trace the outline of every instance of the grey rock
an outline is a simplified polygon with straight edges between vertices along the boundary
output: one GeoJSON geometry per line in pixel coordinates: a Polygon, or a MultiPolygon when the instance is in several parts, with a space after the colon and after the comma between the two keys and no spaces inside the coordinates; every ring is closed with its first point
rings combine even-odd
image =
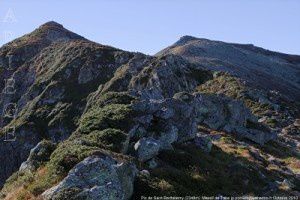
{"type": "Polygon", "coordinates": [[[160,143],[159,141],[154,139],[155,138],[141,138],[134,146],[135,151],[136,149],[138,159],[141,161],[146,161],[158,155],[159,151],[161,147],[160,143]]]}
{"type": "Polygon", "coordinates": [[[139,174],[147,177],[150,177],[150,172],[147,170],[142,170],[138,173],[141,173],[139,174]]]}
{"type": "Polygon", "coordinates": [[[265,160],[260,153],[259,150],[255,149],[250,149],[249,153],[251,153],[249,154],[255,158],[255,159],[259,161],[264,162],[265,160]]]}
{"type": "MultiPolygon", "coordinates": [[[[184,142],[188,140],[192,139],[196,136],[197,128],[196,115],[195,110],[192,104],[184,99],[182,94],[182,98],[178,97],[180,96],[179,94],[173,98],[168,98],[160,100],[142,100],[133,104],[132,109],[140,115],[134,119],[134,121],[143,125],[146,130],[155,130],[156,139],[160,140],[162,141],[162,145],[169,148],[170,144],[174,142],[184,142]]],[[[185,95],[189,95],[186,92],[185,95]]],[[[150,133],[149,137],[152,136],[150,133]]]]}
{"type": "Polygon", "coordinates": [[[299,127],[300,127],[300,119],[296,119],[293,124],[294,126],[299,127]]]}
{"type": "Polygon", "coordinates": [[[210,78],[212,78],[212,74],[209,72],[201,69],[196,65],[194,65],[181,58],[180,56],[175,56],[172,55],[160,57],[153,59],[151,63],[143,68],[136,76],[132,78],[129,85],[129,89],[135,90],[140,92],[143,99],[160,99],[173,97],[174,94],[185,91],[188,92],[192,92],[197,86],[210,78]]]}
{"type": "Polygon", "coordinates": [[[292,182],[287,179],[284,179],[282,183],[282,185],[286,186],[287,187],[289,188],[287,189],[291,189],[295,188],[295,186],[292,182]]]}
{"type": "Polygon", "coordinates": [[[175,125],[174,127],[173,125],[171,126],[170,126],[166,132],[161,133],[161,136],[159,137],[159,141],[161,145],[161,149],[172,149],[172,143],[176,142],[178,138],[178,130],[175,125]]]}
{"type": "Polygon", "coordinates": [[[255,142],[262,145],[266,142],[276,139],[277,134],[258,122],[258,120],[250,111],[241,101],[232,99],[223,95],[212,95],[208,94],[194,93],[195,97],[194,104],[197,114],[197,119],[199,123],[203,123],[209,126],[210,128],[218,130],[223,130],[229,133],[236,133],[239,137],[246,138],[255,142]],[[248,123],[256,127],[249,127],[248,123]]]}
{"type": "Polygon", "coordinates": [[[158,111],[155,113],[154,114],[155,116],[163,119],[168,119],[173,117],[174,115],[174,110],[170,108],[164,107],[162,108],[158,111]]]}
{"type": "Polygon", "coordinates": [[[203,151],[209,153],[211,150],[212,146],[212,142],[211,138],[207,135],[200,134],[198,133],[196,138],[194,140],[194,144],[203,151]]]}
{"type": "Polygon", "coordinates": [[[27,160],[21,164],[19,171],[31,171],[35,170],[44,162],[48,161],[52,152],[55,150],[56,146],[55,144],[50,141],[49,141],[44,140],[40,142],[32,149],[31,150],[29,156],[27,160]]]}
{"type": "Polygon", "coordinates": [[[212,129],[225,131],[229,133],[237,134],[240,138],[246,138],[262,145],[267,142],[275,139],[277,135],[266,127],[258,122],[258,120],[242,102],[222,95],[214,95],[198,93],[190,94],[185,92],[175,93],[174,98],[167,98],[159,100],[142,100],[135,103],[132,107],[141,116],[134,118],[135,122],[140,123],[146,129],[143,132],[142,137],[153,137],[159,141],[161,145],[160,149],[168,149],[172,148],[172,143],[180,143],[192,140],[196,137],[198,123],[208,125],[212,129]]]}
{"type": "Polygon", "coordinates": [[[119,163],[111,157],[107,156],[100,157],[92,156],[85,159],[81,162],[77,164],[59,184],[45,191],[42,195],[43,198],[47,200],[52,200],[59,199],[60,196],[62,196],[64,192],[69,191],[75,188],[75,192],[68,198],[87,199],[100,199],[109,200],[116,199],[125,200],[130,199],[133,192],[133,182],[137,172],[136,168],[133,164],[127,163],[119,163]]]}
{"type": "Polygon", "coordinates": [[[268,117],[266,116],[263,117],[258,120],[259,123],[265,123],[267,121],[268,117]]]}
{"type": "Polygon", "coordinates": [[[262,190],[263,194],[266,195],[270,195],[275,193],[273,192],[277,192],[279,189],[279,185],[275,182],[269,182],[262,190]]]}
{"type": "Polygon", "coordinates": [[[141,124],[146,127],[148,127],[151,123],[152,119],[153,121],[153,116],[152,114],[148,114],[148,115],[139,116],[139,117],[135,119],[135,121],[141,124]]]}
{"type": "Polygon", "coordinates": [[[275,133],[270,132],[266,132],[254,129],[249,129],[242,127],[236,127],[235,129],[240,137],[249,139],[250,140],[261,145],[263,145],[267,142],[273,140],[277,138],[277,134],[275,133]]]}
{"type": "Polygon", "coordinates": [[[132,137],[136,137],[140,138],[145,137],[147,133],[146,129],[142,126],[139,125],[135,125],[129,132],[129,136],[132,137]]]}

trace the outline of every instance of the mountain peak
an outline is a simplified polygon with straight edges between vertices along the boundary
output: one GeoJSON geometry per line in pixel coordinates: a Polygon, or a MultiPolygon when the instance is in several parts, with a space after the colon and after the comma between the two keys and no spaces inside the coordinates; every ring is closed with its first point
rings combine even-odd
{"type": "Polygon", "coordinates": [[[69,29],[64,28],[64,26],[54,21],[50,21],[41,25],[36,29],[32,32],[20,38],[23,42],[27,43],[31,41],[37,41],[49,43],[61,40],[79,39],[83,39],[85,38],[75,33],[68,30],[69,29]]]}
{"type": "Polygon", "coordinates": [[[34,31],[34,33],[36,33],[41,36],[44,37],[49,40],[54,41],[61,39],[83,39],[83,37],[76,34],[72,32],[65,28],[64,27],[64,26],[54,21],[50,21],[42,25],[34,31]]]}
{"type": "Polygon", "coordinates": [[[198,38],[192,36],[186,35],[181,37],[180,38],[176,43],[176,45],[181,45],[194,40],[198,40],[198,38]]]}
{"type": "MultiPolygon", "coordinates": [[[[68,30],[58,23],[53,21],[50,21],[44,24],[43,24],[36,29],[34,31],[3,45],[0,49],[0,58],[4,55],[4,60],[9,58],[5,55],[14,55],[18,54],[18,57],[21,56],[23,57],[23,60],[17,59],[14,60],[13,65],[17,68],[23,64],[27,60],[29,60],[37,54],[43,49],[50,45],[54,42],[74,40],[86,40],[85,38],[79,35],[68,30]],[[22,52],[22,56],[21,53],[19,53],[22,52]]],[[[3,62],[8,64],[8,61],[3,62]]],[[[3,65],[5,66],[5,64],[1,64],[3,65]]],[[[0,62],[1,63],[1,58],[0,62]]]]}
{"type": "Polygon", "coordinates": [[[156,56],[167,55],[178,55],[193,63],[200,65],[209,70],[217,70],[231,73],[232,75],[237,76],[243,79],[259,88],[262,88],[268,91],[270,90],[274,90],[278,91],[292,99],[300,99],[300,91],[299,93],[300,84],[298,76],[299,71],[300,57],[295,55],[291,55],[275,52],[258,47],[251,44],[238,44],[212,40],[187,36],[182,36],[176,43],[157,53],[156,56]],[[252,71],[251,76],[249,76],[249,71],[252,71]]]}
{"type": "Polygon", "coordinates": [[[63,25],[60,24],[54,21],[50,21],[48,22],[47,22],[41,25],[39,28],[48,28],[53,27],[60,28],[64,28],[63,25]]]}

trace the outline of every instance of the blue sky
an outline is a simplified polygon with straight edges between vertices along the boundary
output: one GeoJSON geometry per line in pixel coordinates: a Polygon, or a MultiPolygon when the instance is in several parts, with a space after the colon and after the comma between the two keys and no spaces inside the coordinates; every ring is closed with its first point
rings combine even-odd
{"type": "Polygon", "coordinates": [[[300,0],[203,0],[106,0],[45,0],[41,1],[37,0],[0,0],[0,46],[5,42],[4,35],[8,38],[15,38],[31,31],[47,21],[53,20],[62,24],[67,28],[93,41],[131,51],[139,51],[148,54],[153,54],[177,41],[182,35],[192,35],[197,37],[239,43],[250,43],[267,49],[294,54],[300,54],[300,0]],[[16,22],[3,22],[10,9],[15,17],[16,22]]]}

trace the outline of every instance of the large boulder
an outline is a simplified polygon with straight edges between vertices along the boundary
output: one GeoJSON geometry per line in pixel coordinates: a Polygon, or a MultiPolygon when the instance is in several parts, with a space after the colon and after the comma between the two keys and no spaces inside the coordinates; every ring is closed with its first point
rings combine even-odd
{"type": "MultiPolygon", "coordinates": [[[[161,100],[142,100],[136,103],[132,106],[133,110],[140,114],[134,120],[140,124],[141,126],[145,127],[149,135],[150,136],[154,135],[164,140],[166,139],[171,142],[184,142],[194,138],[196,135],[197,129],[196,114],[193,106],[191,103],[179,98],[175,96],[174,98],[168,98],[161,100]]],[[[162,142],[165,143],[165,141],[162,142]]]]}
{"type": "Polygon", "coordinates": [[[199,93],[194,93],[194,99],[193,104],[197,113],[197,117],[198,123],[202,123],[208,126],[213,129],[226,131],[226,132],[235,134],[242,138],[246,138],[256,143],[263,145],[264,143],[276,138],[276,133],[272,132],[269,128],[258,122],[258,120],[250,111],[240,100],[236,100],[222,95],[218,95],[199,93]]]}
{"type": "Polygon", "coordinates": [[[152,158],[157,155],[158,155],[160,148],[160,143],[159,141],[152,138],[141,138],[134,146],[134,148],[137,152],[137,156],[140,161],[146,161],[152,158]]]}
{"type": "Polygon", "coordinates": [[[118,199],[123,200],[130,199],[133,192],[133,184],[137,171],[136,166],[128,162],[127,163],[121,162],[121,163],[109,156],[105,155],[106,156],[92,156],[88,157],[81,162],[77,164],[59,184],[45,191],[42,195],[43,198],[47,200],[54,200],[63,198],[82,199],[98,199],[107,200],[118,199]]]}
{"type": "Polygon", "coordinates": [[[173,149],[172,144],[177,141],[178,137],[178,128],[175,126],[173,125],[169,127],[166,131],[161,133],[161,135],[159,139],[161,145],[161,149],[173,149]]]}
{"type": "Polygon", "coordinates": [[[27,170],[31,171],[35,170],[44,162],[48,161],[51,154],[55,149],[56,147],[56,145],[50,141],[44,140],[43,140],[37,144],[33,149],[31,149],[28,159],[24,162],[22,163],[20,168],[19,171],[27,171],[27,170]]]}

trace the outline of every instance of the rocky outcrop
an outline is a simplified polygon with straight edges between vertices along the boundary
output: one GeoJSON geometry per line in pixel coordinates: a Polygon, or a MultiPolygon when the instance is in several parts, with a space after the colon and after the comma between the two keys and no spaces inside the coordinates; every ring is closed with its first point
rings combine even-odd
{"type": "Polygon", "coordinates": [[[164,56],[156,58],[139,73],[130,81],[129,89],[137,91],[140,93],[142,98],[147,99],[160,99],[173,97],[174,94],[180,92],[192,92],[199,85],[212,78],[212,73],[206,70],[203,70],[198,66],[185,61],[185,60],[178,56],[169,55],[171,56],[164,56]]]}
{"type": "Polygon", "coordinates": [[[214,78],[199,86],[197,90],[204,93],[217,94],[222,94],[235,99],[240,100],[250,109],[253,114],[259,118],[259,121],[271,127],[278,132],[282,128],[294,122],[292,121],[299,116],[299,106],[297,102],[293,102],[290,98],[287,98],[283,95],[277,91],[267,91],[261,90],[247,84],[244,80],[237,77],[233,76],[228,73],[216,72],[214,74],[214,78]]]}
{"type": "Polygon", "coordinates": [[[98,199],[109,200],[113,199],[128,200],[132,196],[133,190],[133,182],[137,172],[136,168],[133,164],[127,163],[119,163],[114,159],[108,156],[100,157],[92,156],[88,157],[81,162],[76,165],[68,174],[65,179],[56,186],[46,191],[42,194],[42,197],[47,200],[57,200],[62,198],[81,199],[98,199]]]}
{"type": "Polygon", "coordinates": [[[189,36],[184,36],[179,41],[156,54],[157,56],[174,55],[181,56],[190,62],[197,64],[204,69],[227,72],[240,78],[241,78],[257,88],[266,90],[267,91],[272,90],[279,91],[283,94],[296,101],[300,99],[300,83],[299,79],[300,67],[300,57],[296,55],[289,55],[270,51],[247,44],[236,44],[197,38],[189,36]]]}
{"type": "Polygon", "coordinates": [[[160,145],[160,141],[154,139],[149,137],[150,138],[141,138],[134,146],[135,151],[137,151],[137,156],[140,161],[146,161],[152,158],[157,155],[158,155],[160,149],[161,149],[160,145]]]}
{"type": "Polygon", "coordinates": [[[186,93],[176,93],[173,98],[167,98],[163,100],[142,100],[132,103],[132,109],[138,114],[133,120],[135,125],[130,132],[131,141],[137,140],[134,146],[137,157],[142,161],[146,161],[158,155],[160,150],[173,148],[172,144],[194,140],[197,145],[205,151],[210,151],[212,144],[208,137],[200,136],[196,137],[198,124],[204,124],[215,130],[222,130],[235,135],[241,138],[245,138],[262,145],[267,142],[276,138],[276,134],[266,127],[258,122],[256,117],[252,115],[250,111],[241,101],[232,99],[221,95],[211,95],[199,93],[192,94],[186,93]]]}
{"type": "Polygon", "coordinates": [[[13,137],[9,136],[3,132],[0,132],[0,150],[1,154],[0,159],[1,166],[0,171],[0,186],[2,186],[7,178],[12,175],[15,171],[17,171],[23,161],[24,162],[28,157],[30,150],[34,148],[37,144],[42,139],[39,134],[38,130],[36,130],[34,126],[24,125],[20,127],[16,127],[15,132],[13,137]]]}
{"type": "Polygon", "coordinates": [[[133,104],[132,109],[136,112],[140,114],[134,119],[142,128],[146,130],[144,136],[150,137],[152,136],[161,141],[162,147],[166,148],[173,142],[182,142],[186,141],[195,137],[197,129],[196,114],[194,110],[193,106],[189,105],[189,102],[179,97],[174,96],[174,98],[168,98],[161,100],[142,100],[133,104]]]}
{"type": "Polygon", "coordinates": [[[4,80],[10,78],[12,74],[20,68],[24,63],[24,65],[32,59],[44,49],[54,43],[60,41],[81,40],[85,40],[84,38],[78,35],[67,30],[61,25],[55,22],[48,22],[41,26],[37,29],[31,33],[6,44],[0,49],[0,67],[1,71],[0,76],[0,90],[2,91],[4,87],[4,80]]]}
{"type": "Polygon", "coordinates": [[[276,138],[276,133],[272,133],[270,129],[263,125],[257,122],[259,121],[241,101],[232,99],[227,97],[223,95],[215,95],[207,94],[195,93],[195,100],[194,104],[196,109],[198,119],[200,123],[203,123],[213,129],[219,130],[223,130],[230,133],[233,133],[240,137],[249,139],[257,143],[262,145],[268,141],[276,138]]]}
{"type": "Polygon", "coordinates": [[[38,169],[41,165],[42,164],[49,160],[51,153],[55,150],[56,146],[55,144],[50,141],[49,141],[44,140],[40,142],[32,149],[31,150],[27,160],[21,164],[19,171],[21,172],[28,171],[34,171],[38,169]]]}
{"type": "MultiPolygon", "coordinates": [[[[16,105],[17,109],[14,115],[16,119],[12,121],[13,118],[1,119],[1,128],[9,124],[16,129],[16,141],[11,143],[4,142],[5,138],[5,133],[1,134],[1,147],[2,152],[11,152],[5,156],[1,156],[0,160],[7,164],[8,168],[4,167],[0,167],[0,187],[7,178],[27,159],[30,150],[39,142],[43,139],[49,139],[56,142],[65,141],[76,128],[76,124],[84,109],[86,101],[86,97],[97,89],[99,85],[110,80],[117,68],[127,62],[134,54],[91,42],[81,37],[75,37],[66,30],[61,30],[61,26],[55,26],[51,23],[40,27],[41,28],[21,39],[22,45],[27,46],[31,46],[30,38],[39,37],[38,41],[47,43],[30,57],[20,51],[20,56],[24,56],[24,62],[20,63],[16,69],[8,77],[14,79],[14,87],[15,93],[11,95],[0,93],[0,112],[3,113],[5,106],[9,103],[16,105]],[[49,34],[52,34],[52,28],[61,33],[51,39],[47,38],[48,34],[47,30],[50,29],[49,34]],[[26,129],[30,125],[29,131],[25,135],[18,130],[26,129]],[[17,145],[19,149],[15,149],[17,145]]],[[[10,44],[0,49],[2,50],[10,48],[10,44]]],[[[1,71],[0,75],[6,72],[1,71]]]]}

